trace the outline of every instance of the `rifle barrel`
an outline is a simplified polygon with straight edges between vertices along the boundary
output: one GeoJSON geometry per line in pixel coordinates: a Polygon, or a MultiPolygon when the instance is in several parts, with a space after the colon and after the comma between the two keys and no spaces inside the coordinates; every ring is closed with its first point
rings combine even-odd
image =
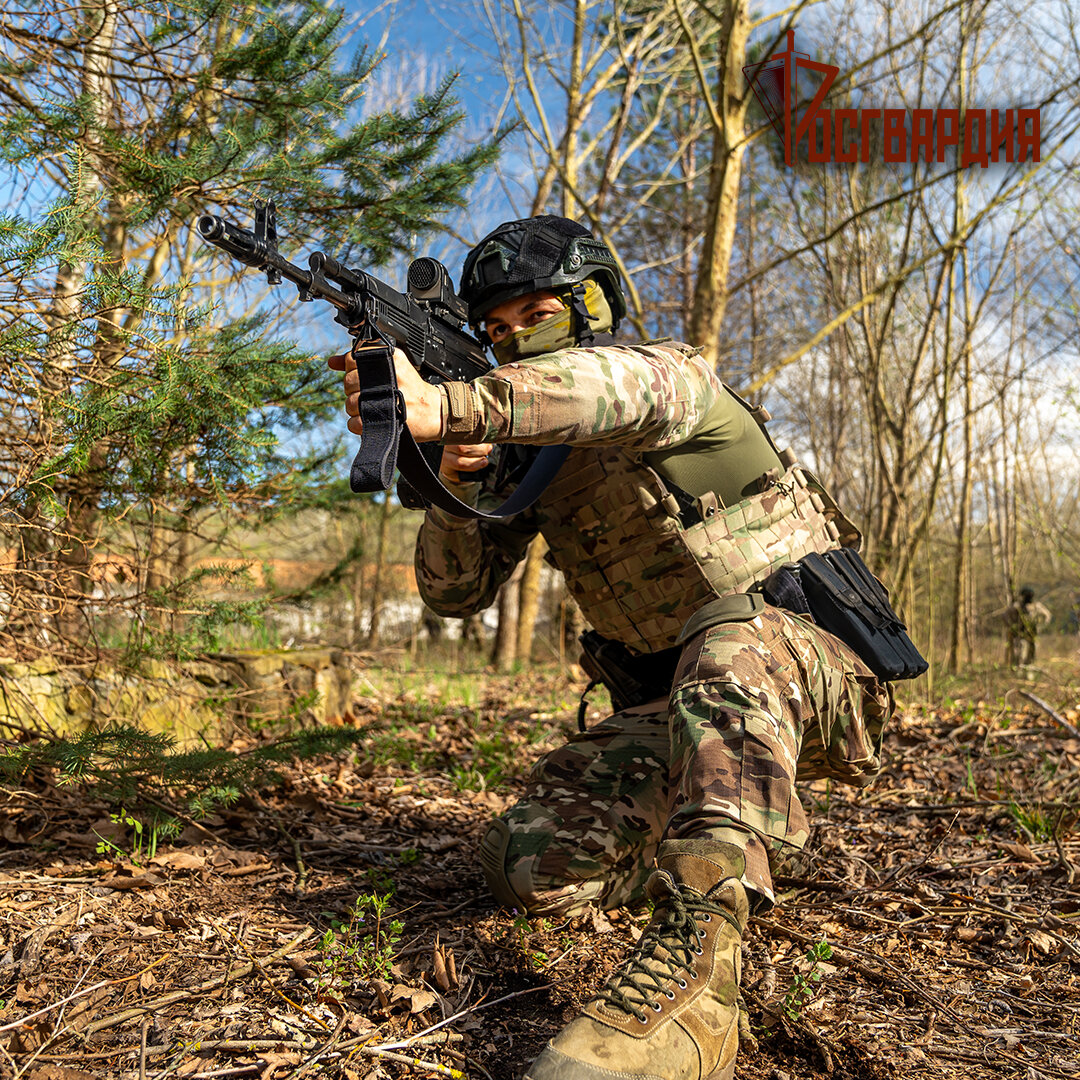
{"type": "Polygon", "coordinates": [[[237,226],[218,216],[204,214],[199,217],[197,225],[200,236],[206,241],[223,250],[244,264],[268,272],[275,271],[297,286],[301,300],[308,301],[316,297],[323,298],[347,314],[355,314],[357,306],[354,299],[319,276],[292,263],[250,231],[237,226]]]}

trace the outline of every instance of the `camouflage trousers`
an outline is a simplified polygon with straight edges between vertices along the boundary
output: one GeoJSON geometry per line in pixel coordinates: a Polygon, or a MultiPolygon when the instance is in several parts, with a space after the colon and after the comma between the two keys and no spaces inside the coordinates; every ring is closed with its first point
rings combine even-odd
{"type": "Polygon", "coordinates": [[[713,625],[685,644],[669,698],[617,713],[543,757],[533,770],[524,798],[503,816],[505,882],[531,915],[569,914],[593,906],[607,909],[640,900],[660,839],[708,838],[737,844],[747,855],[744,883],[759,911],[774,902],[771,867],[782,854],[803,848],[808,836],[808,824],[795,787],[796,779],[831,778],[862,787],[879,773],[882,732],[893,708],[892,693],[845,644],[807,620],[771,606],[751,620],[713,625]]]}
{"type": "Polygon", "coordinates": [[[1008,641],[1008,661],[1011,667],[1018,668],[1029,666],[1034,663],[1036,652],[1036,639],[1034,635],[1017,632],[1009,634],[1008,641]]]}

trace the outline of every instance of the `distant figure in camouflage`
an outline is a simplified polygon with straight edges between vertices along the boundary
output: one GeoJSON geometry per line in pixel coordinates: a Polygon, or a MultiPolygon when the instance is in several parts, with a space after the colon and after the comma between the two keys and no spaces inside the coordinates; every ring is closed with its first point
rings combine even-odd
{"type": "Polygon", "coordinates": [[[1036,640],[1041,629],[1045,628],[1051,621],[1051,613],[1047,607],[1035,599],[1034,588],[1025,585],[1020,591],[1019,597],[1012,603],[994,613],[992,617],[1000,618],[1005,625],[1008,662],[1013,669],[1027,668],[1035,662],[1036,640]]]}
{"type": "MultiPolygon", "coordinates": [[[[462,617],[487,607],[539,532],[589,624],[630,656],[634,678],[657,688],[548,754],[536,765],[523,800],[490,826],[480,858],[495,899],[530,915],[557,916],[653,900],[654,916],[632,955],[526,1071],[526,1080],[731,1080],[737,1050],[740,941],[749,913],[765,911],[775,902],[771,868],[779,856],[803,848],[809,828],[793,782],[826,776],[862,787],[879,772],[882,731],[892,711],[892,693],[848,647],[805,617],[766,603],[757,588],[781,565],[860,538],[810,473],[774,447],[763,425],[768,415],[736,398],[691,347],[672,341],[616,345],[611,335],[626,310],[613,256],[583,227],[563,218],[542,217],[500,225],[466,258],[461,288],[474,327],[494,352],[499,368],[474,382],[428,386],[401,357],[396,370],[414,436],[443,442],[442,479],[463,500],[484,506],[506,495],[469,479],[502,444],[571,446],[559,474],[533,506],[503,523],[476,522],[430,508],[417,538],[416,565],[421,595],[441,615],[462,617]]],[[[346,374],[347,408],[358,431],[358,381],[346,374]]]]}

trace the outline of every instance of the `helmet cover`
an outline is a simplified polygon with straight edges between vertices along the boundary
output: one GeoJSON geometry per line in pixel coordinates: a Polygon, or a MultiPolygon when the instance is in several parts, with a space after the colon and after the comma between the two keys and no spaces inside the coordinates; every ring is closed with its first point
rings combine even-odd
{"type": "Polygon", "coordinates": [[[614,330],[627,311],[616,261],[607,245],[595,238],[585,226],[564,217],[545,215],[503,223],[481,240],[465,259],[459,293],[469,306],[469,321],[475,328],[491,309],[505,301],[534,291],[551,290],[594,276],[602,287],[612,311],[614,330]]]}

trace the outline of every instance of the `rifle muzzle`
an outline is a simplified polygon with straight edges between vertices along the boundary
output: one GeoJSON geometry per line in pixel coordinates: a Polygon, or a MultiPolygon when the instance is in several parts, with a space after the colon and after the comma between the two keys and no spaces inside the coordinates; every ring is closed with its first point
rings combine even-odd
{"type": "Polygon", "coordinates": [[[203,239],[227,252],[239,261],[254,267],[262,267],[267,261],[268,251],[265,243],[261,242],[249,231],[238,227],[217,216],[204,214],[199,217],[197,223],[198,232],[203,239]]]}

